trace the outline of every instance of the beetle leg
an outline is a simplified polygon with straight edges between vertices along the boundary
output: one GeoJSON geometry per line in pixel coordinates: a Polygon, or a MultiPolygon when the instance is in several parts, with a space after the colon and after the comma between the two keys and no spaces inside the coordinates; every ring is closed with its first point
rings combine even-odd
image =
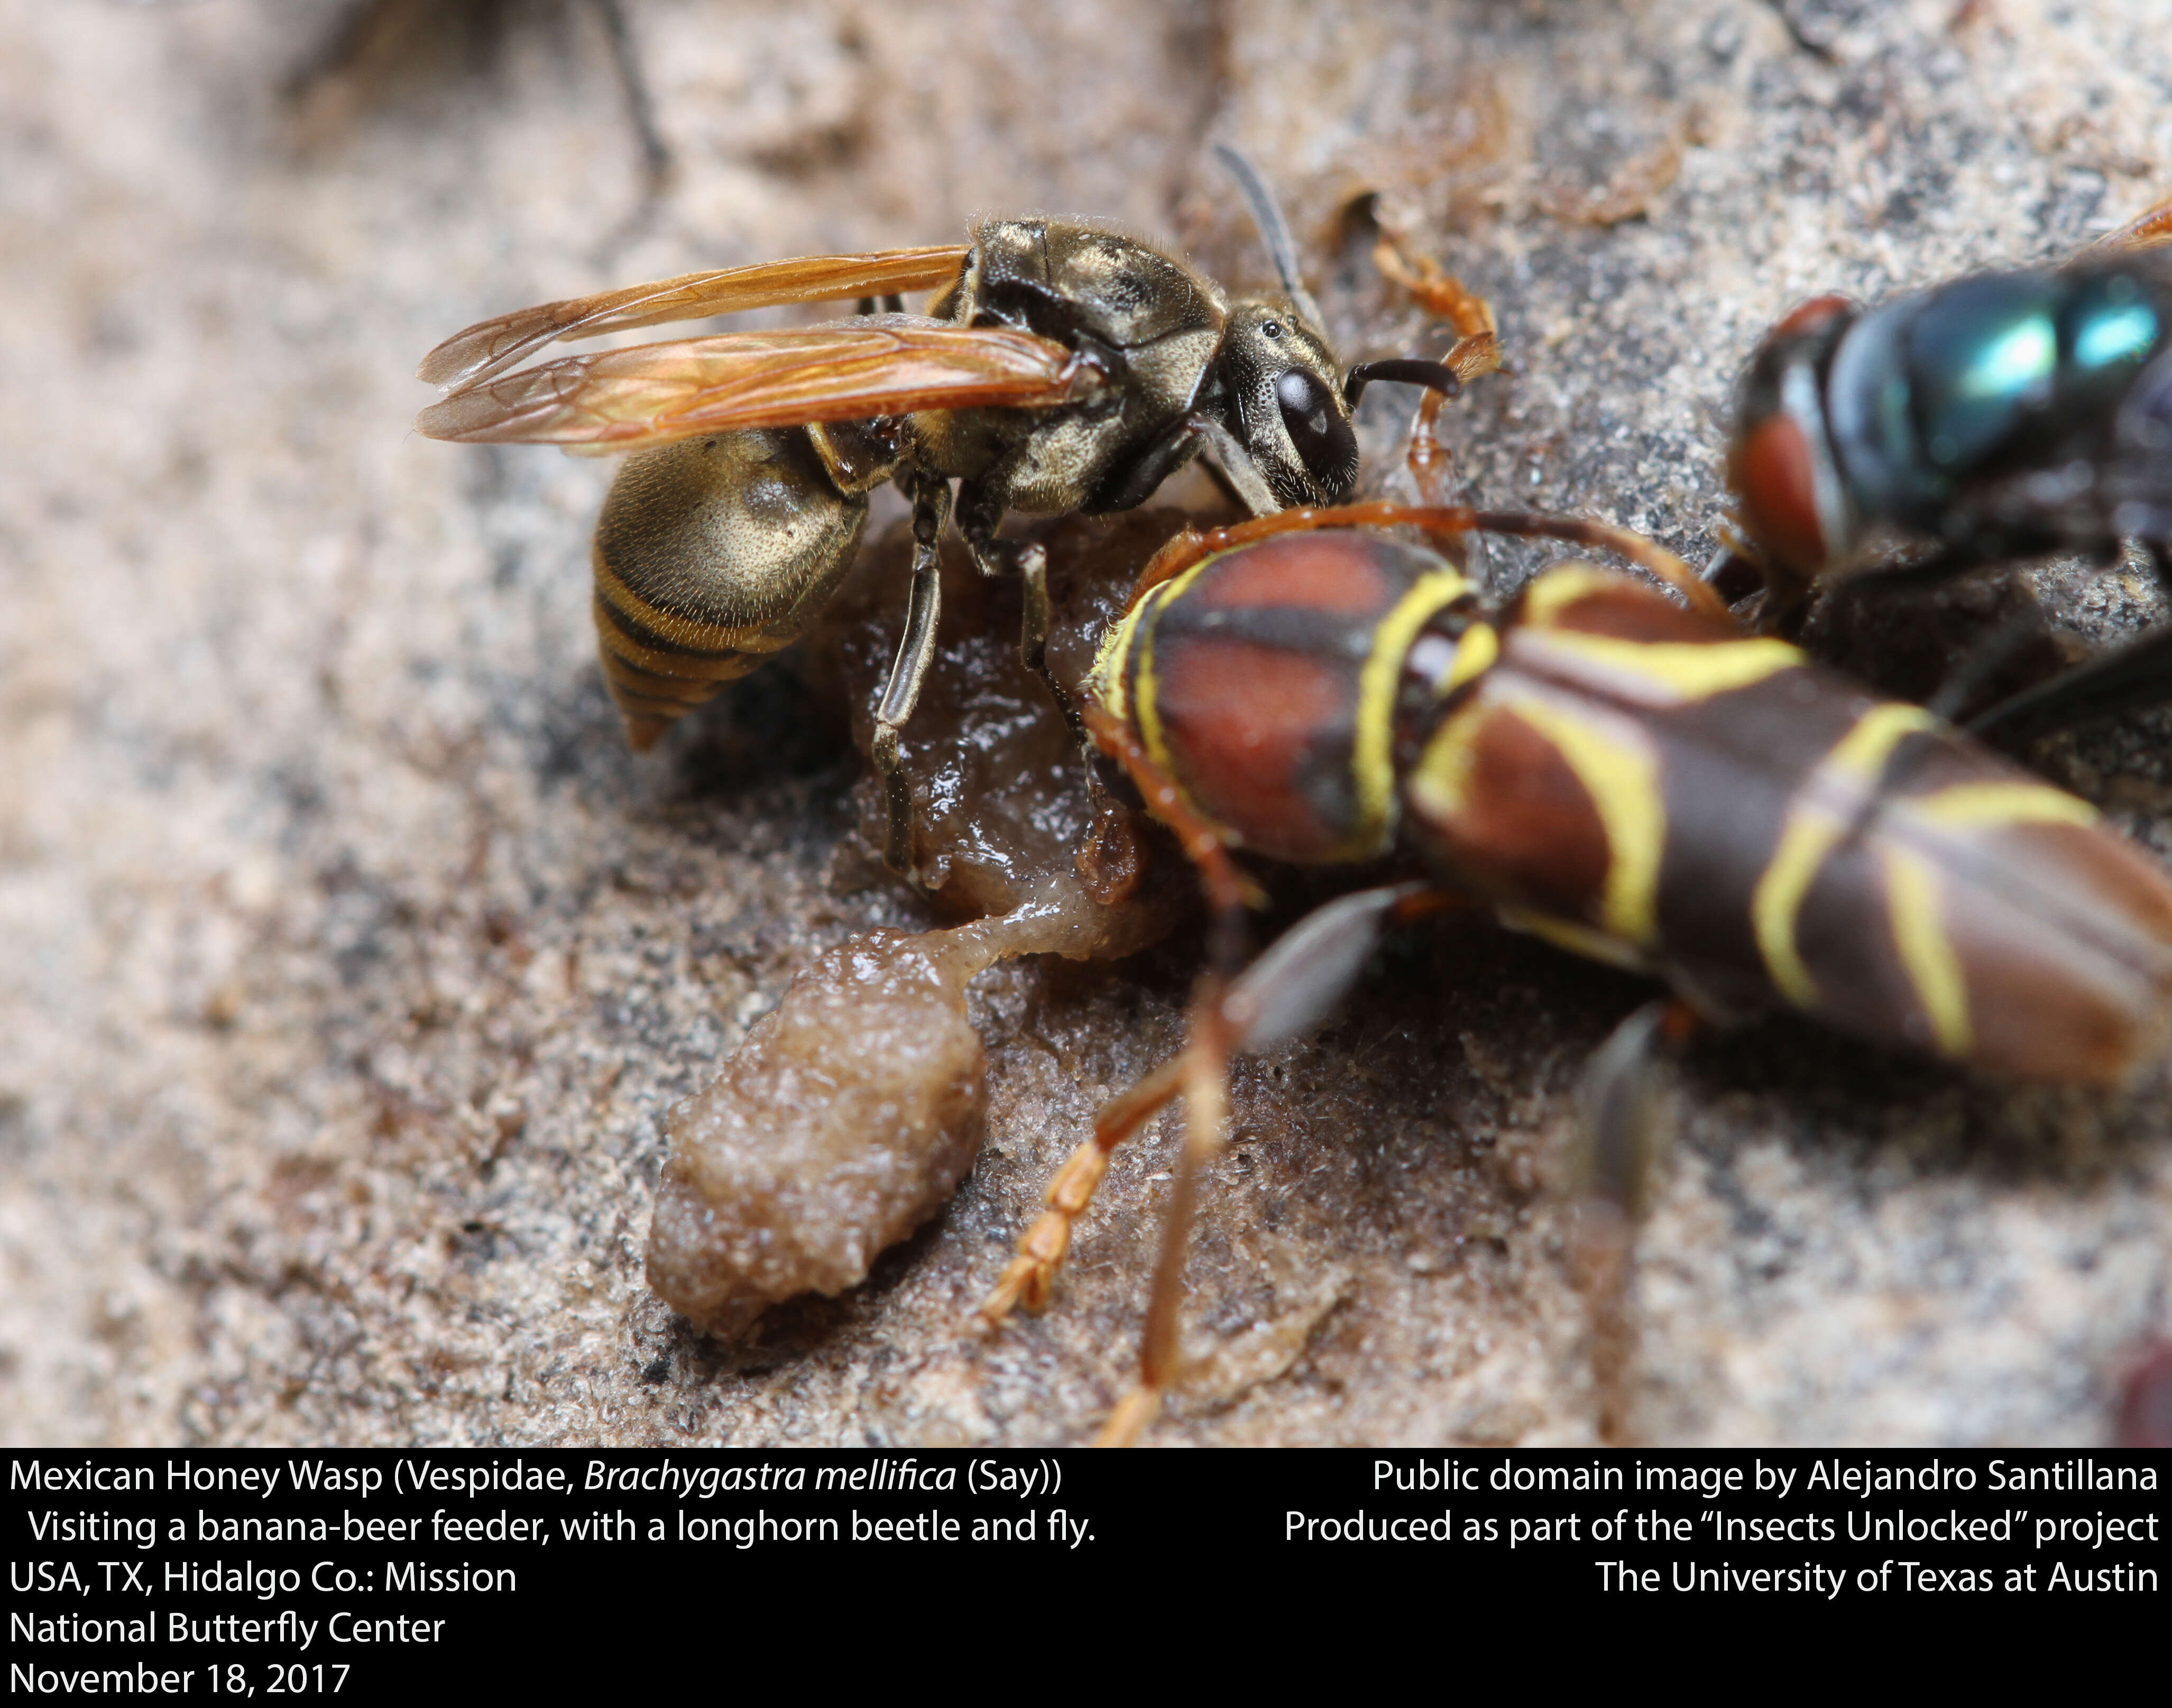
{"type": "Polygon", "coordinates": [[[1186,1050],[1105,1104],[1096,1118],[1093,1136],[1076,1149],[1050,1183],[1043,1213],[1018,1243],[1017,1254],[976,1316],[981,1328],[992,1329],[1020,1304],[1035,1311],[1046,1305],[1056,1271],[1067,1254],[1073,1230],[1106,1174],[1111,1152],[1182,1091],[1186,1103],[1186,1139],[1175,1186],[1166,1211],[1137,1381],[1104,1430],[1103,1444],[1124,1444],[1150,1421],[1177,1367],[1182,1269],[1202,1173],[1223,1147],[1228,1060],[1300,1034],[1320,1023],[1354,984],[1378,942],[1396,924],[1455,902],[1423,882],[1406,882],[1340,897],[1300,920],[1233,983],[1218,969],[1203,975],[1193,1006],[1186,1050]]]}
{"type": "Polygon", "coordinates": [[[1099,706],[1089,704],[1083,716],[1095,746],[1124,768],[1148,811],[1176,835],[1185,853],[1197,868],[1212,910],[1225,917],[1245,905],[1265,905],[1265,894],[1235,864],[1214,825],[1189,808],[1180,789],[1156,765],[1125,722],[1099,706]]]}
{"type": "MultiPolygon", "coordinates": [[[[1163,1392],[1180,1377],[1182,1276],[1202,1176],[1225,1145],[1228,1069],[1231,1055],[1257,1050],[1310,1030],[1322,1022],[1353,986],[1379,943],[1394,924],[1457,902],[1423,882],[1407,882],[1354,893],[1316,909],[1288,931],[1233,985],[1212,969],[1202,979],[1186,1050],[1177,1064],[1186,1107],[1186,1137],[1167,1207],[1142,1342],[1138,1374],[1097,1437],[1097,1446],[1129,1446],[1157,1415],[1163,1392]]],[[[1177,1088],[1159,1087],[1163,1101],[1177,1088]]]]}
{"type": "MultiPolygon", "coordinates": [[[[1285,933],[1220,998],[1218,1020],[1223,1056],[1260,1050],[1309,1030],[1321,1022],[1355,982],[1373,950],[1391,926],[1449,905],[1454,899],[1425,884],[1411,882],[1360,891],[1317,908],[1285,933]]],[[[1072,1228],[1105,1175],[1110,1152],[1187,1086],[1185,1056],[1179,1056],[1110,1101],[1097,1115],[1093,1136],[1077,1148],[1050,1182],[1043,1214],[1017,1244],[1018,1254],[976,1316],[983,1327],[993,1327],[1020,1303],[1035,1311],[1045,1307],[1054,1274],[1067,1251],[1072,1228]]]]}
{"type": "Polygon", "coordinates": [[[1615,1445],[1626,1442],[1637,1337],[1630,1301],[1636,1227],[1642,1214],[1658,1152],[1662,1144],[1666,1061],[1688,1041],[1700,1023],[1694,1010],[1678,996],[1648,1002],[1621,1023],[1590,1059],[1578,1087],[1576,1157],[1576,1225],[1572,1243],[1572,1265],[1589,1313],[1592,1362],[1600,1439],[1615,1445]]]}
{"type": "Polygon", "coordinates": [[[1383,227],[1372,255],[1375,267],[1382,275],[1406,291],[1428,314],[1451,325],[1460,337],[1468,338],[1497,331],[1494,314],[1487,300],[1465,287],[1456,277],[1446,273],[1432,256],[1411,255],[1403,250],[1397,236],[1383,227]]]}
{"type": "Polygon", "coordinates": [[[1018,1305],[1035,1312],[1046,1307],[1055,1273],[1067,1254],[1073,1226],[1083,1214],[1106,1173],[1111,1152],[1167,1104],[1181,1088],[1185,1057],[1180,1055],[1105,1105],[1096,1116],[1093,1136],[1079,1145],[1052,1179],[1045,1195],[1045,1210],[1017,1243],[1016,1254],[995,1287],[975,1313],[981,1328],[995,1329],[1018,1305]]]}
{"type": "Polygon", "coordinates": [[[1193,1010],[1191,1036],[1180,1063],[1186,1113],[1185,1141],[1164,1217],[1161,1246],[1153,1276],[1137,1377],[1096,1437],[1096,1446],[1130,1446],[1159,1412],[1163,1391],[1175,1381],[1180,1364],[1181,1280],[1202,1174],[1224,1145],[1229,1039],[1218,978],[1211,973],[1202,978],[1193,1010]]]}
{"type": "Polygon", "coordinates": [[[922,475],[916,480],[913,523],[915,543],[906,623],[892,669],[874,712],[872,757],[884,784],[888,809],[884,861],[893,870],[909,876],[913,869],[913,811],[910,786],[902,765],[900,747],[901,729],[911,716],[934,651],[940,608],[940,589],[938,544],[951,505],[949,482],[922,475]]]}

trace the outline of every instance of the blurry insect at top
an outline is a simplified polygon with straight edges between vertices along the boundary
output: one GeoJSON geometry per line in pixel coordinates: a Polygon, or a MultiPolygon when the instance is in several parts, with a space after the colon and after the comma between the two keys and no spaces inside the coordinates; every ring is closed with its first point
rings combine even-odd
{"type": "Polygon", "coordinates": [[[1974,275],[1864,310],[1839,296],[1811,299],[1777,324],[1753,357],[1739,385],[1728,469],[1743,529],[1766,572],[1804,583],[1849,563],[1881,524],[1937,540],[1958,557],[1981,562],[2062,549],[2105,547],[2123,538],[2172,541],[2172,201],[2166,201],[2062,267],[1974,275]]]}

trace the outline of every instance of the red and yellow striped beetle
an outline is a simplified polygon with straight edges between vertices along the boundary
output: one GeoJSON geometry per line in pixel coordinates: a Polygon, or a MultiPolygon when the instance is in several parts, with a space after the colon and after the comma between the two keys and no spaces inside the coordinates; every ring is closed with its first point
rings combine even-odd
{"type": "MultiPolygon", "coordinates": [[[[1308,1029],[1353,980],[1382,932],[1416,910],[1460,898],[1579,953],[1660,976],[1696,1014],[1725,1019],[1788,1005],[1842,1029],[2019,1078],[2115,1080],[2153,1057],[2172,1006],[2172,878],[2082,801],[2042,782],[1912,705],[1874,698],[1776,638],[1745,636],[1702,599],[1693,610],[1625,576],[1575,562],[1548,570],[1496,607],[1439,554],[1360,527],[1403,524],[1455,543],[1478,531],[1553,536],[1612,547],[1697,598],[1695,572],[1659,547],[1598,523],[1374,503],[1282,515],[1172,543],[1148,570],[1089,679],[1089,727],[1197,862],[1226,927],[1245,887],[1230,851],[1305,863],[1358,862],[1404,852],[1427,877],[1346,895],[1299,922],[1233,983],[1214,968],[1202,980],[1185,1053],[1110,1104],[1050,1187],[1047,1206],[981,1313],[987,1324],[1042,1300],[1114,1146],[1180,1090],[1187,1094],[1190,1130],[1169,1210],[1137,1383],[1103,1436],[1128,1441],[1152,1418],[1176,1360],[1178,1285],[1199,1171],[1219,1145],[1227,1057],[1308,1029]]],[[[1597,1061],[1634,1060],[1656,1031],[1661,1004],[1626,1022],[1597,1061]]]]}

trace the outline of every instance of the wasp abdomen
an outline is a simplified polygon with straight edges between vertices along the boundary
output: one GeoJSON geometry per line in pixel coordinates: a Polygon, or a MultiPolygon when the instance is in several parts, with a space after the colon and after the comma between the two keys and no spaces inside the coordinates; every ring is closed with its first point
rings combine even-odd
{"type": "Polygon", "coordinates": [[[626,460],[605,500],[594,538],[595,615],[602,663],[632,747],[646,751],[675,719],[801,636],[852,562],[867,515],[865,492],[841,491],[807,428],[739,430],[635,454],[626,460]]]}

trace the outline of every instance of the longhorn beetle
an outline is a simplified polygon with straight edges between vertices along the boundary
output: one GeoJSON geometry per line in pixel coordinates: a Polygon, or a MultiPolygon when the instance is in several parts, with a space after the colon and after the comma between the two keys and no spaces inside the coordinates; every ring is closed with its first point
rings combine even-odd
{"type": "MultiPolygon", "coordinates": [[[[1375,502],[1295,512],[1173,540],[1148,567],[1089,679],[1086,717],[1095,740],[1197,863],[1218,921],[1182,1055],[1111,1102],[1049,1187],[1046,1207],[979,1314],[992,1327],[1019,1303],[1040,1305],[1115,1147],[1181,1090],[1189,1112],[1135,1381],[1101,1437],[1127,1442],[1152,1419],[1176,1364],[1180,1281],[1201,1170],[1221,1147],[1228,1058],[1307,1030],[1353,981],[1383,932],[1419,910],[1469,901],[1575,952],[1661,977],[1675,993],[1624,1021],[1586,1075],[1589,1136],[1621,1201],[1632,1199],[1647,1052],[1686,1015],[1727,1020],[1787,1005],[1844,1030],[2024,1079],[2116,1080],[2159,1047],[2172,996],[2172,879],[2082,801],[2044,783],[1914,706],[1874,698],[1777,638],[1743,635],[1686,564],[1645,540],[1592,521],[1375,502]],[[1233,980],[1248,884],[1230,857],[1236,851],[1323,865],[1405,854],[1424,876],[1346,894],[1306,917],[1233,980]],[[1550,536],[1608,547],[1659,574],[1692,600],[1687,610],[1641,583],[1581,562],[1547,569],[1506,604],[1490,604],[1440,553],[1368,529],[1409,526],[1454,551],[1475,532],[1550,536]]],[[[1421,497],[1438,496],[1420,454],[1437,405],[1428,398],[1412,448],[1421,497]]]]}

